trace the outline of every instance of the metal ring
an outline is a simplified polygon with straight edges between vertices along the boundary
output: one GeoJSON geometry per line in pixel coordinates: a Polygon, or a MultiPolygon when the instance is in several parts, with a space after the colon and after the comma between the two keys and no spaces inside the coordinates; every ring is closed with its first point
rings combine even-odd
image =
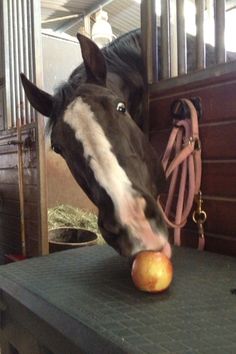
{"type": "Polygon", "coordinates": [[[201,210],[202,211],[194,211],[192,217],[192,218],[195,223],[199,223],[203,224],[206,220],[207,219],[207,215],[205,211],[201,210]]]}

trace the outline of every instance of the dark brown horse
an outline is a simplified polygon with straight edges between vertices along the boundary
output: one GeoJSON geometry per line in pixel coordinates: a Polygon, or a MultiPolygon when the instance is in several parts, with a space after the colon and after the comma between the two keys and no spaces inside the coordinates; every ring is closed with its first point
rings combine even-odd
{"type": "Polygon", "coordinates": [[[36,87],[22,74],[22,81],[27,97],[34,108],[49,119],[52,149],[63,157],[67,163],[75,179],[98,208],[98,221],[101,232],[108,244],[115,248],[119,253],[125,256],[132,256],[142,250],[163,250],[170,258],[171,254],[166,225],[163,220],[162,215],[156,204],[156,198],[162,191],[165,185],[165,179],[161,163],[152,147],[139,127],[142,127],[142,99],[144,91],[144,73],[140,50],[140,37],[139,32],[135,31],[118,39],[101,51],[92,41],[82,35],[78,35],[84,62],[71,75],[66,83],[59,87],[54,97],[36,87]]]}
{"type": "MultiPolygon", "coordinates": [[[[160,160],[142,132],[143,122],[142,102],[145,89],[145,72],[141,56],[140,31],[135,30],[119,38],[101,50],[90,40],[82,35],[78,35],[84,63],[74,70],[67,81],[51,96],[35,86],[22,74],[22,82],[27,96],[33,107],[45,116],[49,117],[52,149],[65,159],[73,175],[85,192],[98,208],[99,212],[98,218],[101,231],[106,241],[121,254],[127,256],[133,255],[142,250],[150,249],[161,250],[170,257],[171,249],[168,242],[167,229],[161,213],[156,204],[156,198],[163,191],[165,184],[165,178],[160,160]]],[[[187,36],[188,58],[188,71],[194,70],[196,65],[195,56],[195,37],[187,36]]],[[[214,47],[206,45],[206,66],[214,64],[214,47]]],[[[235,59],[235,54],[228,53],[228,60],[235,59]]]]}

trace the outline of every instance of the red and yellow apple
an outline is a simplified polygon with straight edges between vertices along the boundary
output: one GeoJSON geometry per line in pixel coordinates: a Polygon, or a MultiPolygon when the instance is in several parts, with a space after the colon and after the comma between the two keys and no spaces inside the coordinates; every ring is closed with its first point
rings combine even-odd
{"type": "Polygon", "coordinates": [[[159,292],[163,291],[168,288],[173,278],[173,267],[171,262],[169,258],[163,253],[155,251],[142,251],[137,254],[133,262],[131,273],[132,279],[136,287],[140,290],[148,292],[159,292]]]}

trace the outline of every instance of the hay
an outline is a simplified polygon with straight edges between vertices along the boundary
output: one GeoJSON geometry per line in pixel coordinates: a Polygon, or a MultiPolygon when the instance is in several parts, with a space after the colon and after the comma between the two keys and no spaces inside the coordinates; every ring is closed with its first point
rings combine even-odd
{"type": "Polygon", "coordinates": [[[69,205],[60,205],[53,208],[48,208],[48,226],[49,230],[59,227],[73,227],[82,228],[93,232],[98,235],[98,243],[100,244],[105,243],[103,239],[98,228],[97,221],[97,216],[91,212],[83,209],[73,207],[69,205]]]}

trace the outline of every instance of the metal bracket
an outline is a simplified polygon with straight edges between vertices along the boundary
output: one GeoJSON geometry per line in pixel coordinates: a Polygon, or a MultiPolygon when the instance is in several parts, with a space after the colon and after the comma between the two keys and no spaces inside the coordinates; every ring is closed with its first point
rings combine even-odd
{"type": "Polygon", "coordinates": [[[7,146],[14,145],[12,146],[21,145],[25,149],[31,149],[33,146],[35,142],[35,137],[33,133],[33,131],[30,131],[26,138],[22,141],[15,139],[17,140],[9,140],[5,142],[0,144],[0,146],[7,146]]]}

